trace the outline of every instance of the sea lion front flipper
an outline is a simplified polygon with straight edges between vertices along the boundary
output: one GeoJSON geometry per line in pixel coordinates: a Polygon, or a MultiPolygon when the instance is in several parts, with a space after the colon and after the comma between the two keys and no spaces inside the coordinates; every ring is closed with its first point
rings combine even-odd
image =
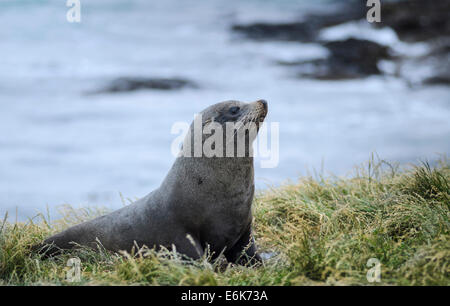
{"type": "Polygon", "coordinates": [[[228,262],[230,262],[242,265],[253,265],[262,263],[262,260],[256,249],[256,245],[253,237],[251,233],[251,226],[241,237],[233,247],[227,251],[223,252],[228,262]]]}

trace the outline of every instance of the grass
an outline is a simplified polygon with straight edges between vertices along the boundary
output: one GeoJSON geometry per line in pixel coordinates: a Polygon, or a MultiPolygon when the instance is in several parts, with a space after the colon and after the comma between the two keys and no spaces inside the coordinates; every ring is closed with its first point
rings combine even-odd
{"type": "Polygon", "coordinates": [[[401,170],[384,162],[369,162],[367,166],[358,168],[351,178],[302,177],[299,181],[263,191],[256,196],[254,204],[254,226],[257,243],[261,251],[275,254],[260,267],[244,267],[227,264],[220,260],[210,264],[206,258],[195,261],[187,261],[174,252],[142,249],[134,254],[113,254],[100,249],[96,252],[86,249],[75,251],[50,260],[41,260],[38,256],[28,254],[29,246],[68,226],[104,213],[98,209],[75,209],[65,206],[63,218],[51,224],[42,216],[26,223],[0,222],[0,285],[171,285],[378,285],[450,285],[450,237],[449,233],[450,193],[450,164],[445,157],[434,168],[425,163],[401,170]],[[66,278],[68,259],[75,256],[81,259],[81,279],[77,282],[69,282],[66,278]],[[381,264],[381,282],[369,283],[366,277],[369,268],[367,264],[370,258],[377,258],[381,264]]]}

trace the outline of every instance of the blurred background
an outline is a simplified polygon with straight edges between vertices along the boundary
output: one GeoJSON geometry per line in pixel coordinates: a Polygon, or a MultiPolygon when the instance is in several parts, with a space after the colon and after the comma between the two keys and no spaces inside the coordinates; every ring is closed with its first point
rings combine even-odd
{"type": "Polygon", "coordinates": [[[373,152],[386,161],[403,164],[420,160],[434,161],[450,150],[450,104],[449,75],[450,1],[381,1],[381,23],[371,24],[366,21],[366,1],[248,0],[163,0],[81,0],[81,23],[69,23],[66,18],[68,8],[62,0],[0,0],[0,216],[6,212],[22,221],[48,209],[55,216],[57,206],[67,202],[75,206],[98,205],[114,208],[122,207],[120,192],[126,198],[141,197],[158,187],[173,162],[170,146],[176,136],[169,132],[176,121],[191,121],[195,113],[216,102],[232,99],[251,101],[262,98],[269,102],[268,122],[280,122],[280,158],[278,167],[264,170],[256,163],[256,185],[260,190],[315,171],[322,174],[349,175],[353,167],[370,159],[373,152]]]}

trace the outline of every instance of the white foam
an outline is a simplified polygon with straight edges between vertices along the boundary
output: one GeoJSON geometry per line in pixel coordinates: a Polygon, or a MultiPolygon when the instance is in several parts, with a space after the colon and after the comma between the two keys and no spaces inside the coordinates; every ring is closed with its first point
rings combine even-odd
{"type": "Polygon", "coordinates": [[[329,41],[336,40],[344,40],[350,38],[362,39],[372,41],[382,45],[389,46],[397,53],[410,56],[420,56],[426,54],[429,50],[428,44],[422,43],[405,43],[400,41],[394,30],[388,27],[377,28],[373,26],[365,20],[358,21],[349,22],[335,26],[326,28],[320,31],[319,36],[320,39],[329,41]]]}

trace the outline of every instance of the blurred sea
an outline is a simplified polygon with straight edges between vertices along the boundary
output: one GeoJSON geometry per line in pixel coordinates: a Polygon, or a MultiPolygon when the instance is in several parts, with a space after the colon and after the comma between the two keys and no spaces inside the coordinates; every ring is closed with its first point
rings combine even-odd
{"type": "Polygon", "coordinates": [[[260,21],[289,21],[313,10],[329,8],[326,1],[200,0],[129,1],[125,0],[81,1],[81,24],[67,22],[65,1],[57,0],[0,0],[0,216],[7,211],[14,217],[17,208],[19,220],[31,217],[49,207],[52,215],[59,204],[68,203],[76,206],[101,205],[112,208],[122,207],[119,191],[128,198],[142,197],[159,185],[173,162],[169,147],[176,136],[170,133],[172,124],[177,121],[191,121],[194,114],[211,104],[228,99],[252,101],[262,97],[269,102],[268,122],[280,122],[280,159],[278,167],[264,170],[256,163],[256,185],[260,189],[315,171],[326,174],[347,175],[355,165],[369,160],[373,151],[385,160],[403,163],[438,159],[438,153],[448,153],[450,148],[450,91],[445,86],[409,88],[402,80],[389,77],[371,77],[363,80],[341,81],[319,81],[294,78],[284,67],[274,64],[278,60],[308,59],[325,56],[327,51],[318,45],[293,42],[255,42],[238,38],[229,30],[233,24],[260,21]],[[166,91],[151,90],[111,94],[85,95],[88,91],[101,88],[112,79],[124,76],[181,77],[197,82],[201,88],[166,91]]]}

